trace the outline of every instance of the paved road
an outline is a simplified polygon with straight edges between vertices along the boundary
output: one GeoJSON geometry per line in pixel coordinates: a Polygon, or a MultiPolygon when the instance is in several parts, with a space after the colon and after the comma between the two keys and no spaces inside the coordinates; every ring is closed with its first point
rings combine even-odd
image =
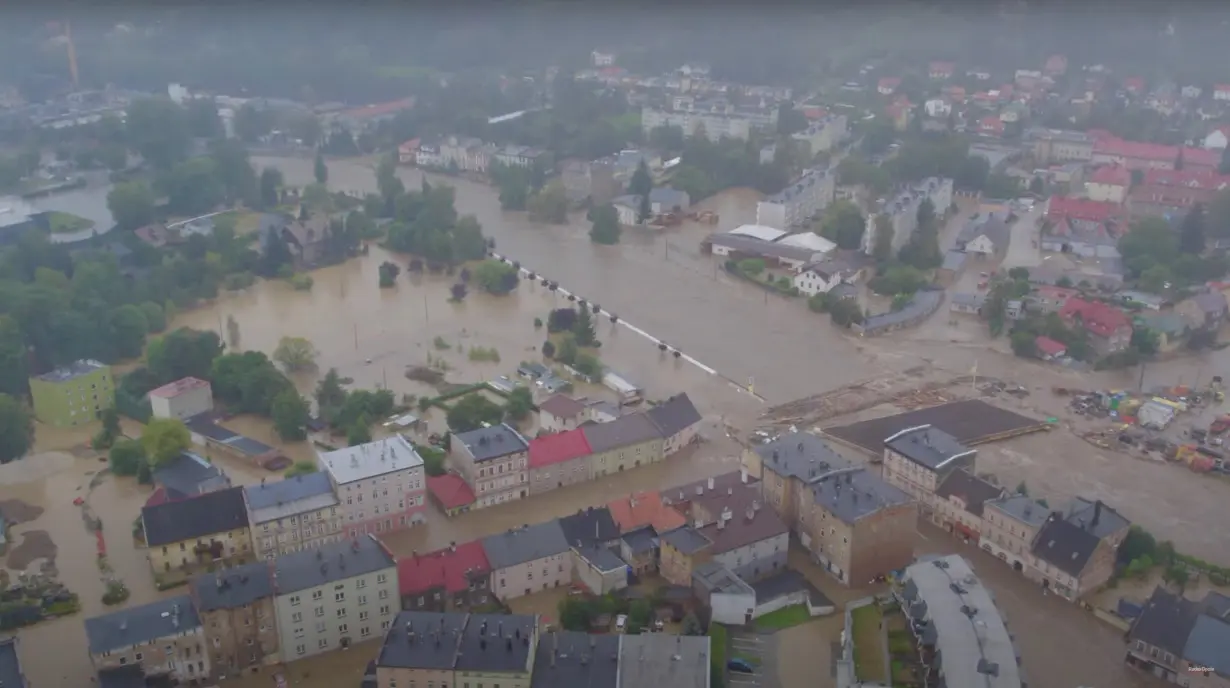
{"type": "Polygon", "coordinates": [[[1038,244],[1040,237],[1040,228],[1038,222],[1042,216],[1041,212],[1044,204],[1036,203],[1033,210],[1020,216],[1017,222],[1012,225],[1008,250],[1002,265],[1006,269],[1014,267],[1034,267],[1041,263],[1041,253],[1038,244]]]}
{"type": "Polygon", "coordinates": [[[734,631],[731,635],[731,645],[730,658],[738,657],[751,663],[757,670],[750,674],[729,671],[727,684],[733,688],[782,688],[776,676],[777,659],[776,644],[771,634],[761,634],[750,632],[734,631]]]}

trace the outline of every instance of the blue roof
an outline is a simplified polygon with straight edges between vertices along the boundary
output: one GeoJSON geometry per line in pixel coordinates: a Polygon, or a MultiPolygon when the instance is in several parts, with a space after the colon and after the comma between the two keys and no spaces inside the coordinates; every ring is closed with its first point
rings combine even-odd
{"type": "Polygon", "coordinates": [[[11,637],[0,641],[0,686],[14,686],[18,688],[23,688],[26,684],[22,672],[17,649],[17,637],[11,637]]]}
{"type": "Polygon", "coordinates": [[[252,511],[332,492],[332,486],[327,474],[320,471],[278,481],[246,486],[245,491],[249,507],[252,511]]]}
{"type": "Polygon", "coordinates": [[[190,596],[184,595],[118,611],[84,620],[90,652],[96,654],[146,643],[201,627],[200,621],[190,596]]]}
{"type": "Polygon", "coordinates": [[[1206,615],[1201,615],[1197,619],[1184,648],[1184,658],[1191,664],[1213,669],[1219,676],[1230,677],[1230,624],[1206,615]]]}

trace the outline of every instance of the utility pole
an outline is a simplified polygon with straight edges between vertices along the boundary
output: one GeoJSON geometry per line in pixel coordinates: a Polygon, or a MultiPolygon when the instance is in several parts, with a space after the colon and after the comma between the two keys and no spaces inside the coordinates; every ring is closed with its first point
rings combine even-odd
{"type": "Polygon", "coordinates": [[[357,322],[353,326],[353,330],[354,344],[355,350],[359,350],[358,349],[357,322]]]}
{"type": "Polygon", "coordinates": [[[425,323],[429,322],[429,317],[427,295],[424,293],[423,300],[425,319],[425,323]]]}
{"type": "Polygon", "coordinates": [[[1140,371],[1138,385],[1138,393],[1143,393],[1143,384],[1145,375],[1146,363],[1143,358],[1140,363],[1140,371]]]}

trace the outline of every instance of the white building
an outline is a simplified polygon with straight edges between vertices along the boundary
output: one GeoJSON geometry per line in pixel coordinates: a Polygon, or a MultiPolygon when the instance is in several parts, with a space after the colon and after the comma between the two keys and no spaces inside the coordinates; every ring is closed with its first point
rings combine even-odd
{"type": "Polygon", "coordinates": [[[743,140],[747,139],[753,126],[752,119],[746,115],[704,112],[662,110],[646,106],[642,110],[642,121],[643,131],[647,134],[660,127],[679,127],[686,136],[692,136],[702,129],[708,139],[715,142],[725,138],[743,140]]]}
{"type": "Polygon", "coordinates": [[[1215,129],[1206,136],[1203,141],[1203,147],[1207,149],[1216,150],[1222,150],[1226,149],[1230,138],[1228,138],[1228,132],[1230,132],[1230,126],[1222,126],[1215,129]]]}
{"type": "Polygon", "coordinates": [[[503,601],[568,584],[572,581],[572,563],[569,544],[558,519],[514,528],[482,539],[483,548],[491,568],[490,591],[503,601]]]}
{"type": "Polygon", "coordinates": [[[351,538],[364,534],[389,532],[425,522],[425,482],[423,460],[408,440],[400,435],[318,455],[318,466],[329,476],[339,500],[339,506],[345,527],[351,538]]]}
{"type": "Polygon", "coordinates": [[[892,244],[894,252],[907,242],[917,225],[917,211],[924,200],[930,200],[935,210],[936,217],[943,219],[952,203],[953,195],[953,183],[950,178],[926,178],[925,180],[900,192],[897,196],[881,202],[879,209],[867,218],[868,231],[864,232],[862,249],[868,256],[873,253],[876,221],[879,214],[886,214],[890,217],[893,230],[893,240],[892,244]]]}
{"type": "Polygon", "coordinates": [[[928,99],[924,104],[925,111],[929,117],[936,118],[946,117],[952,112],[952,106],[947,100],[940,98],[928,99]]]}
{"type": "Polygon", "coordinates": [[[150,391],[148,395],[154,418],[170,418],[182,420],[210,411],[214,408],[210,382],[196,378],[188,377],[167,384],[150,391]]]}
{"type": "Polygon", "coordinates": [[[614,65],[616,57],[613,53],[604,52],[596,50],[591,52],[591,58],[592,64],[596,67],[606,67],[614,65]]]}
{"type": "Polygon", "coordinates": [[[806,170],[784,190],[757,203],[756,224],[783,230],[801,225],[824,210],[835,198],[836,176],[831,170],[813,168],[806,170]]]}
{"type": "Polygon", "coordinates": [[[617,213],[619,224],[625,226],[633,226],[638,224],[640,208],[640,196],[634,195],[625,195],[617,198],[612,201],[612,205],[617,213]]]}
{"type": "Polygon", "coordinates": [[[370,535],[280,557],[274,563],[276,591],[275,608],[283,662],[288,663],[321,653],[347,648],[354,644],[382,637],[399,609],[399,585],[396,563],[392,555],[374,536],[370,535]]]}
{"type": "Polygon", "coordinates": [[[813,157],[819,153],[829,151],[847,137],[847,116],[838,114],[826,116],[812,123],[804,130],[792,135],[792,139],[801,143],[807,147],[807,157],[813,157]]]}
{"type": "Polygon", "coordinates": [[[437,144],[422,143],[415,153],[415,157],[414,164],[420,167],[437,168],[445,167],[447,163],[441,152],[441,147],[437,144]]]}
{"type": "Polygon", "coordinates": [[[793,286],[797,288],[801,294],[811,296],[822,293],[827,293],[843,281],[843,274],[833,263],[821,262],[804,266],[792,279],[793,286]]]}
{"type": "Polygon", "coordinates": [[[828,254],[837,248],[835,243],[813,232],[802,232],[782,237],[777,243],[781,245],[792,246],[806,249],[817,253],[828,254]]]}

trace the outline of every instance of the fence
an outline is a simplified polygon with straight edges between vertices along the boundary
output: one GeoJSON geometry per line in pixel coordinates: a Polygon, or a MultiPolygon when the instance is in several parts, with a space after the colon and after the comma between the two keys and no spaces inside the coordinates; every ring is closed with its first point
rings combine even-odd
{"type": "Polygon", "coordinates": [[[899,311],[870,316],[862,323],[853,325],[852,330],[860,336],[873,336],[912,326],[919,324],[932,315],[944,301],[944,291],[937,289],[918,291],[905,306],[899,311]]]}

